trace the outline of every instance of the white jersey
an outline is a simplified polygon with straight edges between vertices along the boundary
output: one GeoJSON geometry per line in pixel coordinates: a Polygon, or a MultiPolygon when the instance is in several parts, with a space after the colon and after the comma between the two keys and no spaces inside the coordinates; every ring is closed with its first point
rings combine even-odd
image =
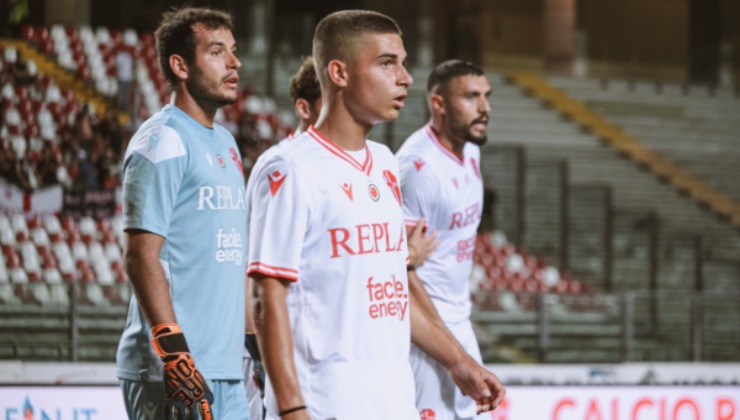
{"type": "MultiPolygon", "coordinates": [[[[365,163],[360,163],[312,128],[278,148],[250,179],[247,197],[250,217],[248,272],[294,281],[288,292],[287,302],[294,343],[294,358],[302,394],[311,417],[318,419],[419,419],[414,402],[414,384],[409,362],[410,333],[408,287],[406,271],[407,251],[397,164],[387,147],[367,140],[365,163]]],[[[265,398],[268,418],[278,418],[275,397],[268,377],[265,398]]]]}
{"type": "Polygon", "coordinates": [[[483,186],[479,168],[480,148],[468,141],[464,147],[462,160],[441,144],[430,125],[426,125],[408,138],[396,154],[401,173],[404,213],[407,225],[415,225],[417,220],[422,217],[426,219],[429,231],[436,230],[440,244],[421,267],[417,267],[417,272],[441,317],[446,323],[453,324],[469,319],[471,308],[469,285],[469,277],[472,270],[472,258],[476,240],[476,235],[482,214],[483,186]]]}

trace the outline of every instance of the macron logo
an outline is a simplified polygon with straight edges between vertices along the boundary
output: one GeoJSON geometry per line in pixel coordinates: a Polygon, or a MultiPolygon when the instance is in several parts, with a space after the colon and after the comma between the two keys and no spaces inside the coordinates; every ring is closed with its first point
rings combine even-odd
{"type": "Polygon", "coordinates": [[[422,160],[420,159],[414,161],[415,169],[416,167],[417,172],[421,170],[421,169],[425,164],[426,163],[422,160]]]}
{"type": "Polygon", "coordinates": [[[340,185],[345,194],[347,195],[351,202],[352,200],[353,202],[353,197],[352,184],[345,183],[341,185],[340,185]]]}
{"type": "Polygon", "coordinates": [[[286,178],[287,174],[282,174],[278,171],[276,171],[268,175],[268,178],[270,186],[271,195],[274,196],[280,188],[286,178]]]}

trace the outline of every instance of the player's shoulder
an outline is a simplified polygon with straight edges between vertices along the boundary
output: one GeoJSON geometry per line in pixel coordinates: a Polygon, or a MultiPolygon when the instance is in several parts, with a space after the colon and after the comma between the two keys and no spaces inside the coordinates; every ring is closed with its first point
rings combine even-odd
{"type": "Polygon", "coordinates": [[[399,161],[411,160],[428,158],[432,149],[430,146],[429,129],[427,124],[410,135],[403,143],[397,152],[396,155],[399,161]]]}
{"type": "Polygon", "coordinates": [[[306,153],[309,153],[314,143],[306,132],[292,138],[287,138],[272,147],[267,151],[269,159],[275,159],[293,163],[296,163],[303,160],[301,157],[305,156],[306,153]]]}
{"type": "Polygon", "coordinates": [[[144,122],[131,139],[127,151],[126,155],[138,154],[155,163],[187,155],[187,147],[180,134],[179,125],[176,121],[175,115],[169,108],[165,108],[144,122]]]}

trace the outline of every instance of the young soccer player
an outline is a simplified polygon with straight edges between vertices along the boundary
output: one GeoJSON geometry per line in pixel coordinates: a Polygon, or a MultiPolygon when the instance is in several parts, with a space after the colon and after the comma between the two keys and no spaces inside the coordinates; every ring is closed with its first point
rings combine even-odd
{"type": "Polygon", "coordinates": [[[374,124],[397,119],[412,80],[404,65],[406,54],[396,22],[386,16],[368,11],[342,11],[325,17],[316,28],[313,53],[322,93],[322,108],[316,125],[280,148],[251,180],[255,184],[249,197],[250,226],[248,274],[257,281],[257,324],[259,343],[268,375],[266,390],[267,416],[271,419],[419,419],[415,405],[413,377],[408,359],[411,340],[445,367],[459,387],[477,401],[481,411],[491,410],[503,399],[504,390],[494,375],[471,359],[446,331],[428,319],[408,291],[406,237],[397,163],[387,147],[365,139],[374,124]]]}

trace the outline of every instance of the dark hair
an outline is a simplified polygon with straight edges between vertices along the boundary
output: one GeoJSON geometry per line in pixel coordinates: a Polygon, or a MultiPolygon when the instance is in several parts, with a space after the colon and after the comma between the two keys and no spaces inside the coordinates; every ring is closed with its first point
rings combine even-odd
{"type": "Polygon", "coordinates": [[[321,96],[321,92],[313,59],[311,56],[307,56],[304,60],[300,68],[294,76],[290,80],[290,94],[295,103],[298,99],[304,99],[309,102],[309,104],[314,105],[321,96]]]}
{"type": "Polygon", "coordinates": [[[193,28],[194,24],[202,24],[205,28],[210,30],[222,28],[232,29],[232,18],[228,13],[207,8],[183,7],[183,8],[167,12],[163,16],[163,20],[155,32],[156,48],[160,67],[171,90],[176,85],[178,80],[168,63],[171,55],[181,55],[188,64],[192,64],[195,59],[196,40],[193,28]]]}
{"type": "Polygon", "coordinates": [[[323,18],[318,24],[315,31],[313,41],[313,56],[319,80],[323,79],[325,70],[329,62],[334,59],[349,60],[350,45],[358,36],[366,34],[393,34],[402,35],[401,30],[395,20],[385,15],[373,11],[357,10],[347,10],[333,13],[323,18]]]}
{"type": "Polygon", "coordinates": [[[470,62],[457,59],[450,59],[439,64],[434,68],[429,77],[427,83],[427,92],[430,93],[436,88],[447,83],[455,78],[466,75],[481,76],[485,74],[482,68],[477,65],[470,62]]]}

